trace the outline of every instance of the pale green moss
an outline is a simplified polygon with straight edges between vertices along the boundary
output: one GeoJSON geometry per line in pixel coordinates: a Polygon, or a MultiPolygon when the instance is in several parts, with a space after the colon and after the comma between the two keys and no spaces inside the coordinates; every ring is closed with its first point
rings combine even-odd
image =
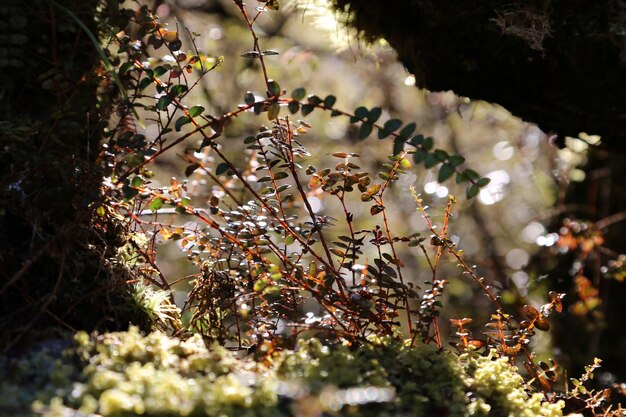
{"type": "Polygon", "coordinates": [[[529,394],[525,391],[522,377],[503,359],[497,358],[493,352],[485,357],[475,353],[458,356],[449,352],[441,352],[430,346],[409,347],[399,340],[379,339],[357,347],[342,344],[328,346],[315,339],[300,342],[295,350],[281,352],[275,357],[273,366],[269,367],[219,347],[207,349],[199,336],[183,341],[157,332],[144,336],[134,327],[127,332],[109,333],[94,338],[79,332],[70,355],[35,354],[24,360],[3,366],[4,379],[0,387],[0,413],[11,409],[13,416],[25,411],[24,404],[31,404],[34,411],[48,417],[83,416],[93,414],[108,417],[153,416],[270,417],[316,415],[374,417],[419,416],[477,416],[498,415],[514,417],[560,417],[562,405],[545,403],[540,394],[529,394]],[[29,375],[40,379],[36,385],[29,384],[29,375]],[[7,369],[21,371],[12,376],[7,369]]]}
{"type": "Polygon", "coordinates": [[[498,358],[496,352],[492,350],[487,356],[480,356],[470,353],[462,354],[460,359],[468,371],[468,383],[471,390],[479,395],[482,400],[475,405],[476,409],[472,410],[477,414],[487,414],[492,410],[499,410],[497,414],[502,414],[512,417],[527,417],[536,416],[555,417],[562,416],[563,400],[553,404],[545,401],[543,395],[539,393],[527,394],[523,388],[524,382],[516,367],[510,365],[506,358],[498,358]]]}

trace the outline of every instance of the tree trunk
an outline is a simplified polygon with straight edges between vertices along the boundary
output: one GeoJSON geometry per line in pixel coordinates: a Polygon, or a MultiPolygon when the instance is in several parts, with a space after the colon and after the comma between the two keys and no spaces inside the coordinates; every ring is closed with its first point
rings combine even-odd
{"type": "Polygon", "coordinates": [[[113,254],[111,227],[94,227],[92,220],[100,195],[101,172],[93,162],[99,150],[104,108],[98,51],[77,20],[81,20],[97,38],[97,0],[18,0],[0,5],[0,17],[3,23],[0,29],[0,96],[0,166],[0,292],[0,348],[5,349],[43,337],[55,336],[57,329],[92,329],[98,327],[119,327],[120,320],[116,312],[122,296],[111,290],[116,284],[103,262],[113,254]]]}
{"type": "Polygon", "coordinates": [[[459,0],[439,2],[428,0],[358,0],[334,0],[337,7],[350,9],[353,13],[353,23],[369,38],[383,37],[390,42],[409,71],[415,74],[420,87],[432,90],[452,90],[459,95],[498,103],[526,121],[537,123],[544,131],[577,137],[580,132],[602,135],[614,148],[625,150],[626,125],[626,2],[622,0],[539,0],[525,1],[483,0],[470,2],[459,0]]]}

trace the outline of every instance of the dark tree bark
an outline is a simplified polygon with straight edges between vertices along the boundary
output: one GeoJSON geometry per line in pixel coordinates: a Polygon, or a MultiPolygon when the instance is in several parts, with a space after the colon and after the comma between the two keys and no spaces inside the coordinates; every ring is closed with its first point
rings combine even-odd
{"type": "Polygon", "coordinates": [[[93,215],[100,197],[99,189],[102,175],[94,161],[99,150],[102,128],[101,118],[106,105],[101,85],[100,59],[97,50],[77,20],[82,22],[97,36],[97,0],[58,0],[58,4],[44,0],[20,0],[2,3],[0,9],[0,120],[0,287],[0,349],[15,347],[38,338],[54,336],[56,329],[92,329],[102,325],[119,326],[117,311],[122,298],[115,291],[115,282],[102,262],[112,254],[111,236],[106,236],[106,227],[94,227],[93,215]]]}
{"type": "Polygon", "coordinates": [[[529,122],[537,123],[544,131],[576,137],[580,132],[602,135],[614,148],[626,149],[622,139],[626,137],[626,4],[623,0],[540,0],[526,1],[484,0],[470,2],[458,0],[440,2],[428,0],[408,0],[371,1],[335,0],[336,6],[349,8],[354,14],[354,23],[369,38],[384,37],[396,50],[402,63],[416,76],[419,86],[432,90],[451,90],[460,95],[497,103],[529,122]]]}

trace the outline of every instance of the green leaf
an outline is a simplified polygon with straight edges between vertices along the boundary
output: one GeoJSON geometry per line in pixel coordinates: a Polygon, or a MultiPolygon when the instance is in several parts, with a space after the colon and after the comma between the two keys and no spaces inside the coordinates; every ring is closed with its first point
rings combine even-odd
{"type": "Polygon", "coordinates": [[[289,177],[289,176],[286,172],[282,171],[278,172],[274,175],[274,180],[281,180],[289,177]]]}
{"type": "Polygon", "coordinates": [[[152,200],[149,205],[149,209],[153,211],[153,212],[159,210],[164,204],[164,202],[162,198],[157,197],[152,200]]]}
{"type": "Polygon", "coordinates": [[[143,90],[152,84],[152,77],[150,76],[143,78],[140,82],[138,86],[139,90],[143,90]]]}
{"type": "Polygon", "coordinates": [[[433,152],[435,156],[440,162],[444,162],[447,158],[448,160],[448,154],[446,151],[439,149],[437,149],[433,152]]]}
{"type": "Polygon", "coordinates": [[[290,245],[294,243],[295,241],[295,237],[292,235],[288,235],[285,239],[285,245],[290,245]]]}
{"type": "Polygon", "coordinates": [[[399,128],[402,124],[402,121],[398,119],[391,119],[387,121],[386,121],[383,127],[384,130],[388,132],[393,132],[399,128]]]}
{"type": "Polygon", "coordinates": [[[368,115],[367,118],[369,122],[374,123],[378,120],[382,113],[382,109],[379,107],[375,107],[370,110],[368,115]]]}
{"type": "Polygon", "coordinates": [[[246,105],[253,105],[255,102],[255,97],[253,93],[249,91],[248,90],[244,96],[244,101],[246,105]]]}
{"type": "Polygon", "coordinates": [[[307,97],[307,100],[311,105],[316,106],[323,102],[322,101],[317,95],[312,94],[307,97]]]}
{"type": "Polygon", "coordinates": [[[268,80],[268,93],[272,96],[279,96],[281,92],[281,89],[279,83],[273,80],[268,80]]]}
{"type": "Polygon", "coordinates": [[[301,106],[301,112],[303,116],[306,116],[312,112],[315,108],[313,105],[309,104],[305,104],[301,106]]]}
{"type": "Polygon", "coordinates": [[[401,158],[399,162],[402,167],[408,169],[410,169],[412,166],[409,160],[405,158],[401,158]]]}
{"type": "Polygon", "coordinates": [[[416,128],[416,123],[411,123],[407,125],[399,132],[400,136],[406,140],[407,139],[412,135],[416,128]]]}
{"type": "Polygon", "coordinates": [[[362,193],[360,197],[361,201],[365,202],[369,201],[373,199],[372,195],[366,192],[367,193],[362,193]]]}
{"type": "Polygon", "coordinates": [[[431,150],[432,149],[434,145],[434,141],[432,137],[427,137],[423,139],[422,145],[423,149],[427,151],[431,150]]]}
{"type": "Polygon", "coordinates": [[[381,188],[381,184],[375,184],[369,187],[368,186],[367,192],[368,194],[373,195],[377,194],[380,190],[381,188]]]}
{"type": "Polygon", "coordinates": [[[259,292],[266,288],[268,284],[268,282],[266,279],[262,278],[255,282],[253,286],[253,290],[256,292],[259,292]]]}
{"type": "Polygon", "coordinates": [[[371,134],[373,125],[368,122],[364,122],[359,129],[358,136],[358,138],[362,140],[366,138],[371,134]]]}
{"type": "Polygon", "coordinates": [[[170,93],[172,95],[175,97],[177,97],[184,93],[188,91],[188,87],[186,85],[180,84],[178,85],[176,85],[171,88],[170,93]]]}
{"type": "Polygon", "coordinates": [[[336,101],[336,97],[332,95],[329,95],[324,99],[323,103],[326,108],[332,108],[336,101]]]}
{"type": "Polygon", "coordinates": [[[384,129],[379,129],[378,132],[378,138],[380,139],[384,139],[391,135],[391,132],[387,131],[384,129]]]}
{"type": "Polygon", "coordinates": [[[279,114],[280,110],[280,106],[279,106],[278,102],[272,102],[268,107],[268,118],[269,120],[273,120],[277,118],[279,114]]]}
{"type": "Polygon", "coordinates": [[[191,119],[188,117],[186,116],[182,116],[178,118],[175,123],[175,129],[177,132],[181,130],[182,126],[191,122],[191,119]]]}
{"type": "Polygon", "coordinates": [[[491,179],[486,177],[482,177],[484,178],[480,178],[477,182],[478,187],[484,187],[490,183],[491,179]]]}
{"type": "Polygon", "coordinates": [[[245,58],[257,58],[261,56],[261,55],[259,52],[255,51],[245,51],[241,56],[245,58]]]}
{"type": "Polygon", "coordinates": [[[425,161],[424,163],[426,168],[431,168],[437,165],[440,161],[436,158],[434,154],[430,153],[427,153],[425,157],[425,161]]]}
{"type": "Polygon", "coordinates": [[[134,187],[140,187],[143,183],[143,179],[139,176],[135,176],[131,181],[131,185],[134,187]]]}
{"type": "Polygon", "coordinates": [[[444,163],[441,167],[438,176],[438,182],[441,183],[445,181],[451,177],[455,172],[455,168],[452,165],[448,163],[444,163]]]}
{"type": "Polygon", "coordinates": [[[360,120],[361,120],[365,119],[368,115],[369,113],[366,107],[361,106],[356,109],[355,110],[355,117],[360,120]]]}
{"type": "Polygon", "coordinates": [[[193,173],[196,169],[200,167],[200,165],[196,163],[189,165],[185,170],[185,176],[188,177],[193,174],[193,173]]]}
{"type": "Polygon", "coordinates": [[[474,198],[478,193],[479,191],[479,187],[475,184],[470,184],[466,190],[466,194],[468,199],[474,198]]]}
{"type": "Polygon", "coordinates": [[[204,112],[205,108],[201,106],[194,106],[190,108],[188,112],[189,112],[190,117],[195,117],[199,115],[203,112],[204,112]]]}
{"type": "Polygon", "coordinates": [[[300,109],[300,105],[298,101],[290,101],[287,106],[290,113],[292,114],[296,114],[300,109]]]}
{"type": "Polygon", "coordinates": [[[461,165],[465,162],[465,158],[459,155],[451,155],[448,159],[449,163],[454,167],[460,166],[461,165]]]}
{"type": "Polygon", "coordinates": [[[220,175],[228,171],[229,167],[228,164],[224,163],[220,163],[216,168],[215,173],[216,175],[220,175]]]}
{"type": "Polygon", "coordinates": [[[384,207],[380,205],[376,204],[370,208],[370,213],[371,215],[375,215],[383,211],[384,209],[384,207]]]}
{"type": "Polygon", "coordinates": [[[306,95],[306,91],[304,88],[300,87],[297,87],[292,93],[292,98],[295,100],[299,101],[303,99],[306,95]]]}
{"type": "Polygon", "coordinates": [[[166,109],[171,103],[173,98],[168,95],[164,95],[159,98],[156,105],[156,109],[162,111],[166,109]]]}
{"type": "Polygon", "coordinates": [[[479,174],[475,171],[471,169],[467,169],[464,171],[464,175],[470,180],[476,180],[480,177],[479,174]]]}
{"type": "Polygon", "coordinates": [[[414,135],[409,141],[409,143],[415,146],[418,146],[422,144],[424,140],[424,136],[422,135],[414,135]]]}
{"type": "Polygon", "coordinates": [[[331,117],[335,117],[343,115],[341,114],[343,113],[337,110],[332,110],[331,115],[331,117]]]}
{"type": "Polygon", "coordinates": [[[138,190],[128,185],[124,185],[122,188],[122,191],[124,198],[125,201],[129,201],[138,194],[138,190]]]}
{"type": "Polygon", "coordinates": [[[423,151],[419,150],[413,154],[413,160],[415,164],[419,164],[423,162],[425,159],[427,155],[427,153],[423,151]]]}
{"type": "Polygon", "coordinates": [[[158,77],[166,73],[168,70],[166,67],[162,66],[157,66],[153,71],[155,77],[158,77]]]}
{"type": "Polygon", "coordinates": [[[393,154],[396,155],[400,154],[403,151],[405,142],[403,138],[399,137],[394,139],[393,148],[393,154]]]}

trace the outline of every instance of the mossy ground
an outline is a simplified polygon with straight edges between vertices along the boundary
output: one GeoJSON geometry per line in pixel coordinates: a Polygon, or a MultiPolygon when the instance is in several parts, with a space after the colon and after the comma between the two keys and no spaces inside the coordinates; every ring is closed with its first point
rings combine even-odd
{"type": "Polygon", "coordinates": [[[326,346],[316,339],[301,341],[296,349],[276,352],[259,361],[217,346],[207,349],[199,336],[182,340],[157,332],[143,336],[136,327],[127,332],[111,333],[91,337],[85,333],[78,333],[72,342],[46,342],[20,359],[3,359],[1,363],[0,408],[2,415],[43,415],[49,417],[99,415],[108,417],[137,416],[353,416],[561,416],[562,403],[551,404],[544,402],[542,394],[526,392],[522,376],[503,359],[491,354],[482,356],[474,352],[458,355],[428,346],[409,347],[400,340],[373,340],[357,348],[342,345],[326,346]]]}

